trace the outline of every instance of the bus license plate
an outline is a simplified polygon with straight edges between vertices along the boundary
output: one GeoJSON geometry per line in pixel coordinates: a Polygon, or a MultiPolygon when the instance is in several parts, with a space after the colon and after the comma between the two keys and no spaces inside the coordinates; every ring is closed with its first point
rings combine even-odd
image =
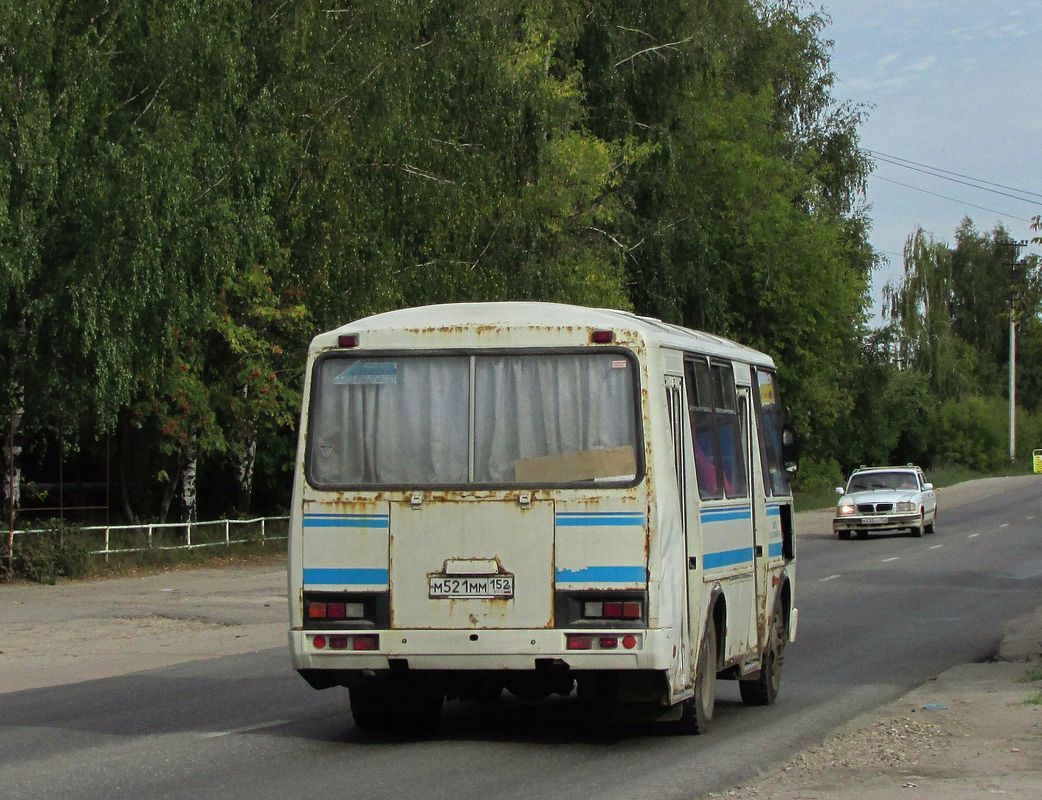
{"type": "Polygon", "coordinates": [[[862,521],[865,524],[881,524],[885,522],[885,518],[878,516],[874,516],[870,517],[864,517],[862,521]]]}
{"type": "Polygon", "coordinates": [[[434,598],[492,598],[497,597],[512,598],[514,593],[514,575],[473,575],[471,576],[429,576],[429,597],[434,598]]]}

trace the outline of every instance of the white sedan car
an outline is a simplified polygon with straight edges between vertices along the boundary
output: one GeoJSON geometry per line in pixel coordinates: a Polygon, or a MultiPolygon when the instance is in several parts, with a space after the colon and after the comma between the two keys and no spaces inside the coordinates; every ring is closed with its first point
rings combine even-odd
{"type": "Polygon", "coordinates": [[[859,538],[866,538],[869,531],[903,529],[908,529],[913,537],[934,533],[937,516],[936,496],[932,484],[927,482],[921,469],[913,465],[902,467],[862,467],[852,473],[845,488],[837,486],[836,491],[840,496],[832,526],[840,539],[848,539],[855,530],[859,538]]]}

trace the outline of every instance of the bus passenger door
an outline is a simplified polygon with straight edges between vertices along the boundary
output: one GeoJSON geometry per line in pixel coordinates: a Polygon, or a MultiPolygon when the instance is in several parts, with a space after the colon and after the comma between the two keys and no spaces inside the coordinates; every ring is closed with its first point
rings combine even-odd
{"type": "MultiPolygon", "coordinates": [[[[665,387],[675,473],[678,491],[678,501],[681,527],[687,562],[692,551],[689,540],[688,511],[688,468],[685,444],[685,407],[683,399],[683,377],[666,375],[665,387]]],[[[694,679],[691,655],[692,643],[698,641],[700,620],[692,620],[690,611],[692,586],[700,586],[699,581],[685,567],[684,603],[679,610],[682,618],[678,622],[679,640],[671,678],[671,683],[675,691],[682,687],[690,686],[694,679]]]]}
{"type": "Polygon", "coordinates": [[[751,646],[759,647],[761,631],[765,626],[760,624],[761,617],[765,623],[766,604],[765,596],[766,590],[765,582],[768,554],[762,545],[758,528],[758,510],[762,505],[763,497],[753,468],[754,456],[752,431],[750,420],[751,397],[749,387],[737,386],[738,419],[744,456],[748,490],[751,503],[751,526],[749,532],[753,558],[753,612],[750,616],[749,642],[751,646]]]}

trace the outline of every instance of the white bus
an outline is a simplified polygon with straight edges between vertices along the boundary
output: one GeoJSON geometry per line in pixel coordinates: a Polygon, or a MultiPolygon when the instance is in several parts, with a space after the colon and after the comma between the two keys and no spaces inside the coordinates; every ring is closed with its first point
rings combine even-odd
{"type": "Polygon", "coordinates": [[[772,358],[731,341],[625,312],[546,303],[439,304],[370,316],[316,337],[310,346],[292,502],[289,544],[290,644],[294,668],[315,688],[348,686],[354,722],[361,728],[434,726],[446,699],[497,698],[505,689],[525,699],[577,693],[621,719],[673,721],[681,731],[702,732],[713,716],[717,678],[737,680],[746,705],[772,704],[778,691],[785,645],[796,636],[794,529],[788,470],[795,469],[794,435],[784,422],[772,358]]]}

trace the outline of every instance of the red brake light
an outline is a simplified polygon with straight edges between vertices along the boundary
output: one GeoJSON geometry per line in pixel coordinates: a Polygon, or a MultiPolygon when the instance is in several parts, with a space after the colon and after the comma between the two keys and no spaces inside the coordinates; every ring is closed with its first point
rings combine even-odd
{"type": "Polygon", "coordinates": [[[634,635],[630,634],[623,637],[622,642],[624,648],[629,649],[633,649],[637,644],[637,639],[634,635]]]}
{"type": "Polygon", "coordinates": [[[566,638],[566,650],[588,650],[592,649],[593,643],[593,637],[588,635],[568,635],[566,638]]]}
{"type": "Polygon", "coordinates": [[[326,637],[321,635],[317,635],[312,638],[312,643],[315,649],[323,649],[326,644],[326,637]]]}
{"type": "Polygon", "coordinates": [[[598,642],[600,649],[615,649],[618,645],[618,637],[601,637],[598,642]]]}
{"type": "Polygon", "coordinates": [[[594,343],[610,343],[614,341],[615,335],[613,330],[598,329],[591,332],[591,341],[594,343]]]}
{"type": "Polygon", "coordinates": [[[345,334],[338,336],[338,346],[341,348],[356,348],[359,344],[359,334],[345,334]]]}
{"type": "Polygon", "coordinates": [[[605,618],[618,619],[623,617],[623,603],[620,601],[603,602],[603,614],[605,618]]]}
{"type": "Polygon", "coordinates": [[[323,602],[315,602],[313,601],[308,603],[308,611],[307,615],[309,619],[327,619],[327,604],[323,602]]]}
{"type": "Polygon", "coordinates": [[[365,635],[363,636],[356,636],[352,637],[352,649],[356,651],[373,651],[379,649],[379,637],[375,635],[365,635]]]}
{"type": "Polygon", "coordinates": [[[329,645],[331,649],[336,649],[340,650],[347,649],[348,645],[348,637],[345,635],[333,635],[329,637],[329,645]]]}
{"type": "Polygon", "coordinates": [[[640,619],[642,616],[642,603],[639,601],[623,602],[622,612],[621,616],[625,619],[640,619]]]}
{"type": "Polygon", "coordinates": [[[326,611],[328,619],[337,620],[343,620],[346,616],[346,608],[345,603],[341,602],[332,603],[326,603],[326,611]]]}

